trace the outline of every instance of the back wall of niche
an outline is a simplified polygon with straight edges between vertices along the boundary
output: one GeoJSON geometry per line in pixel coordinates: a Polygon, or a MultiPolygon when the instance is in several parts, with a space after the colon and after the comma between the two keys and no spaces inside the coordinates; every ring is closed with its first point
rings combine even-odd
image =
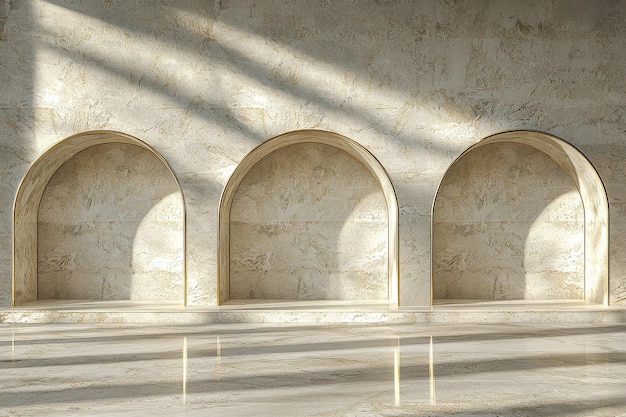
{"type": "Polygon", "coordinates": [[[87,132],[64,140],[42,155],[25,178],[16,205],[16,221],[17,231],[29,224],[37,230],[16,237],[14,296],[17,304],[28,301],[52,299],[73,300],[129,300],[184,304],[185,294],[184,206],[180,188],[168,165],[146,144],[129,136],[113,132],[87,132]],[[36,268],[36,282],[25,277],[23,272],[36,268]],[[19,248],[36,248],[36,256],[27,250],[19,252],[19,248]],[[31,189],[40,191],[30,193],[30,199],[23,196],[31,189]]]}
{"type": "Polygon", "coordinates": [[[470,152],[449,171],[441,186],[435,207],[433,223],[433,267],[435,300],[450,299],[527,300],[548,299],[584,299],[584,213],[580,196],[573,182],[552,159],[528,145],[505,143],[486,146],[470,152]]]}
{"type": "Polygon", "coordinates": [[[242,160],[225,189],[220,210],[220,303],[231,299],[332,300],[397,302],[397,204],[393,188],[382,166],[362,147],[349,139],[329,132],[317,131],[294,131],[271,139],[260,145],[242,160]]]}

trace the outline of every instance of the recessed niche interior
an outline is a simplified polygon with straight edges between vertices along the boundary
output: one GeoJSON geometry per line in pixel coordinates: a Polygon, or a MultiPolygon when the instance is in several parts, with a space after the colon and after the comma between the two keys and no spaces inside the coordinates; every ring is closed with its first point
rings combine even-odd
{"type": "Polygon", "coordinates": [[[391,183],[379,163],[365,149],[348,139],[329,132],[317,131],[294,131],[266,141],[244,158],[225,187],[220,208],[220,303],[230,300],[344,300],[348,302],[374,302],[397,303],[397,204],[391,183]]]}
{"type": "Polygon", "coordinates": [[[236,299],[348,300],[384,300],[388,298],[388,218],[384,195],[372,174],[349,154],[332,146],[314,143],[302,143],[284,147],[275,151],[257,163],[246,175],[235,194],[231,210],[230,243],[230,297],[236,299]]]}
{"type": "Polygon", "coordinates": [[[435,205],[433,223],[433,290],[435,299],[535,300],[546,299],[584,299],[584,215],[581,198],[570,177],[547,155],[529,146],[518,144],[504,143],[485,146],[470,152],[449,171],[441,185],[435,205]]]}
{"type": "Polygon", "coordinates": [[[97,300],[104,301],[123,300],[183,304],[185,300],[184,205],[180,188],[168,165],[149,147],[137,139],[115,132],[88,132],[66,139],[45,153],[33,165],[23,181],[15,203],[14,280],[14,305],[39,300],[97,300]]]}
{"type": "Polygon", "coordinates": [[[432,295],[434,304],[465,303],[472,300],[485,301],[523,300],[531,303],[556,300],[578,300],[601,304],[608,303],[608,207],[603,187],[593,167],[575,148],[560,139],[538,132],[517,131],[495,135],[469,149],[451,165],[440,185],[433,208],[432,253],[432,295]]]}
{"type": "Polygon", "coordinates": [[[183,278],[183,254],[182,203],[179,191],[169,172],[153,154],[135,145],[123,144],[102,144],[81,151],[62,165],[51,178],[42,196],[38,219],[38,299],[156,300],[182,302],[183,278]]]}

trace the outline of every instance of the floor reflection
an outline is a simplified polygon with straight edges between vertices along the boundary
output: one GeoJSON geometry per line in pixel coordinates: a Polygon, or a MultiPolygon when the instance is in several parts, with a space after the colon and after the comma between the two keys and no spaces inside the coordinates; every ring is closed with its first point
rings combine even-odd
{"type": "Polygon", "coordinates": [[[183,376],[182,380],[183,394],[183,403],[186,404],[187,384],[187,365],[188,355],[187,342],[187,338],[185,335],[183,338],[183,372],[182,370],[183,376]]]}
{"type": "Polygon", "coordinates": [[[569,416],[573,415],[616,416],[626,412],[626,326],[620,324],[602,325],[565,324],[415,325],[269,325],[236,324],[168,326],[122,325],[0,325],[0,415],[22,416],[41,415],[255,415],[426,415],[433,416],[456,415],[569,416]]]}
{"type": "Polygon", "coordinates": [[[430,402],[433,409],[436,405],[436,393],[435,386],[434,363],[434,355],[433,342],[433,338],[434,337],[430,336],[429,351],[429,376],[430,398],[430,402]]]}

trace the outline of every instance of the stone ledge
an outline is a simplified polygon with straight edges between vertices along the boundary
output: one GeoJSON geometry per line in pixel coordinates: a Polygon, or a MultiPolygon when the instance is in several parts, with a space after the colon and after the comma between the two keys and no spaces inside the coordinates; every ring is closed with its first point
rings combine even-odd
{"type": "Polygon", "coordinates": [[[476,324],[499,323],[626,323],[626,306],[612,306],[588,305],[578,302],[542,302],[516,303],[480,302],[437,305],[433,307],[396,307],[381,303],[311,302],[285,302],[273,301],[251,302],[233,301],[220,307],[189,307],[125,301],[102,302],[84,301],[43,301],[0,311],[0,324],[91,323],[204,324],[211,323],[316,323],[321,324],[344,323],[387,323],[391,324],[454,323],[472,323],[476,324]]]}

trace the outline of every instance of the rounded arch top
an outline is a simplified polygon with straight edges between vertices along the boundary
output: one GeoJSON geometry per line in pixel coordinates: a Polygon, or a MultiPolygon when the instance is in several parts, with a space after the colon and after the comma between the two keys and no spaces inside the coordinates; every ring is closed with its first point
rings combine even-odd
{"type": "MultiPolygon", "coordinates": [[[[530,146],[545,154],[555,162],[572,180],[580,194],[584,210],[585,224],[585,300],[590,303],[609,305],[609,236],[608,232],[609,216],[608,196],[602,180],[596,169],[586,156],[573,145],[563,139],[548,133],[534,130],[512,130],[493,134],[482,139],[465,150],[453,161],[443,175],[436,192],[432,207],[431,220],[434,221],[435,203],[446,178],[456,164],[468,154],[488,145],[509,143],[530,146]]],[[[432,299],[432,283],[431,285],[431,301],[432,299]]]]}
{"type": "MultiPolygon", "coordinates": [[[[37,222],[40,201],[48,183],[58,169],[67,161],[82,151],[97,145],[120,143],[137,146],[146,150],[160,160],[172,176],[181,195],[183,203],[183,229],[186,229],[186,214],[183,191],[180,182],[168,161],[154,148],[145,142],[133,136],[122,132],[110,130],[96,130],[77,133],[59,141],[45,150],[32,162],[18,186],[13,205],[13,240],[12,285],[12,304],[17,305],[37,300],[37,222]]],[[[186,304],[186,287],[183,291],[184,297],[183,303],[186,304]]],[[[186,286],[186,276],[184,280],[186,286]]]]}
{"type": "Polygon", "coordinates": [[[482,139],[465,150],[462,154],[457,157],[446,171],[446,175],[457,161],[464,157],[467,153],[487,145],[497,143],[515,143],[530,146],[546,154],[558,164],[572,179],[579,190],[583,185],[592,186],[597,194],[595,199],[608,201],[608,197],[602,180],[594,166],[584,154],[572,144],[561,138],[551,134],[535,130],[512,130],[493,134],[482,139]]]}
{"type": "MultiPolygon", "coordinates": [[[[29,190],[23,190],[25,183],[29,182],[30,178],[34,176],[45,177],[49,178],[64,163],[73,156],[85,149],[102,144],[116,143],[127,144],[138,146],[148,151],[156,156],[167,168],[174,178],[178,186],[182,189],[179,181],[174,171],[169,163],[156,149],[140,139],[122,132],[110,130],[95,130],[77,133],[59,141],[42,152],[29,167],[18,187],[18,193],[29,190]]],[[[17,195],[15,201],[18,202],[17,195]]]]}
{"type": "Polygon", "coordinates": [[[399,263],[398,248],[399,244],[398,231],[398,204],[394,188],[389,176],[385,169],[375,156],[364,147],[355,141],[339,134],[323,130],[308,129],[287,132],[268,139],[254,148],[241,160],[225,185],[220,201],[219,212],[218,255],[218,305],[229,299],[230,261],[230,240],[229,231],[231,206],[237,190],[247,173],[261,160],[276,151],[287,146],[298,144],[311,143],[326,145],[342,150],[354,158],[369,170],[380,186],[387,205],[389,228],[389,303],[398,305],[399,295],[399,276],[398,267],[399,263]]]}

